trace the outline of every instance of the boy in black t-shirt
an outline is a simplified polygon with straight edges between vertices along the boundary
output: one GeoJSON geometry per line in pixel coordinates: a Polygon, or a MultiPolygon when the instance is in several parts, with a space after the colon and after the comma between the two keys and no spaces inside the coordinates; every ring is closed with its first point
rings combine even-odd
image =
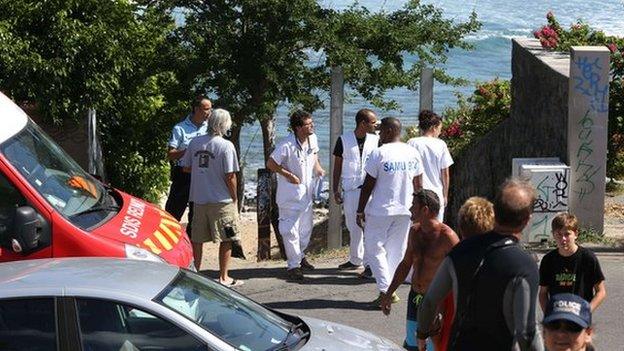
{"type": "Polygon", "coordinates": [[[540,266],[540,282],[539,297],[541,308],[545,310],[549,298],[556,294],[563,293],[571,293],[577,295],[590,302],[592,313],[606,297],[605,280],[598,260],[592,252],[576,244],[576,240],[578,236],[578,221],[576,216],[566,213],[561,213],[552,220],[552,232],[558,248],[546,254],[542,259],[540,266]]]}

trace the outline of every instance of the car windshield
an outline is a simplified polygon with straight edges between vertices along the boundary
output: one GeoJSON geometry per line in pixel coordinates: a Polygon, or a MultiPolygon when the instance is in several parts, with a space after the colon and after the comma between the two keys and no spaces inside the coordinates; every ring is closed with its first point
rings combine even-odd
{"type": "Polygon", "coordinates": [[[37,126],[30,120],[25,128],[15,136],[0,145],[0,151],[6,158],[21,174],[58,212],[83,229],[89,228],[110,214],[108,203],[115,203],[101,184],[90,176],[37,126]],[[97,209],[103,209],[104,214],[97,214],[97,209]]]}
{"type": "Polygon", "coordinates": [[[262,306],[231,290],[224,287],[220,284],[190,272],[181,271],[180,275],[156,298],[157,302],[179,313],[198,324],[205,329],[240,350],[263,350],[292,349],[306,336],[290,323],[262,306]]]}

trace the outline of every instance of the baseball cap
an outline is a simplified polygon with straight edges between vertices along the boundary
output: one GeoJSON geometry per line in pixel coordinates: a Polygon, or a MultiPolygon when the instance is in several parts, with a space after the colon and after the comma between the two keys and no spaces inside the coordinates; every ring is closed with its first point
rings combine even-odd
{"type": "Polygon", "coordinates": [[[588,328],[591,324],[591,311],[590,304],[580,296],[568,293],[563,293],[552,296],[547,306],[547,307],[543,322],[545,324],[555,321],[562,320],[566,320],[575,323],[584,328],[588,328]]]}

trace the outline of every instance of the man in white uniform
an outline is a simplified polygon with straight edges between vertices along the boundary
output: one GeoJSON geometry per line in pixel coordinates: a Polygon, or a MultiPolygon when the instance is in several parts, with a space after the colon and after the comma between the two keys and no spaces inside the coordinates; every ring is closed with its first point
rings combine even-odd
{"type": "Polygon", "coordinates": [[[419,128],[422,136],[410,139],[407,143],[416,149],[420,154],[424,167],[423,184],[423,188],[434,191],[438,196],[441,201],[440,208],[437,219],[442,222],[444,218],[444,210],[448,202],[449,182],[450,180],[449,167],[454,163],[446,144],[443,140],[439,139],[442,127],[442,119],[436,114],[429,110],[423,110],[419,115],[419,128]]]}
{"type": "Polygon", "coordinates": [[[287,259],[287,275],[290,280],[304,280],[302,269],[310,270],[315,268],[306,260],[304,252],[309,243],[313,224],[313,203],[314,185],[313,176],[324,176],[324,171],[320,166],[318,159],[318,143],[315,135],[312,117],[310,113],[300,110],[293,113],[290,117],[290,125],[292,133],[280,141],[270,156],[267,162],[267,169],[277,173],[278,182],[276,200],[279,210],[279,230],[282,237],[287,259]]]}
{"type": "MultiPolygon", "coordinates": [[[[411,221],[411,214],[410,209],[414,191],[421,189],[423,169],[419,154],[415,149],[400,141],[401,129],[401,123],[397,118],[388,117],[381,120],[380,138],[383,145],[372,151],[365,166],[366,175],[359,200],[357,215],[357,224],[364,229],[366,259],[371,268],[377,284],[379,295],[373,302],[376,306],[380,305],[382,294],[386,293],[396,269],[403,257],[407,246],[407,239],[411,221]]],[[[396,302],[400,299],[393,293],[391,301],[396,302]]]]}
{"type": "Polygon", "coordinates": [[[364,166],[371,152],[378,147],[379,137],[374,134],[377,121],[375,113],[369,109],[361,109],[355,116],[356,126],[354,132],[347,132],[338,138],[334,149],[333,192],[336,203],[343,203],[345,222],[350,234],[350,256],[348,261],[338,266],[339,269],[348,270],[361,268],[364,263],[364,251],[363,232],[356,222],[356,215],[360,192],[366,174],[364,166]],[[342,185],[342,193],[339,189],[342,185]]]}

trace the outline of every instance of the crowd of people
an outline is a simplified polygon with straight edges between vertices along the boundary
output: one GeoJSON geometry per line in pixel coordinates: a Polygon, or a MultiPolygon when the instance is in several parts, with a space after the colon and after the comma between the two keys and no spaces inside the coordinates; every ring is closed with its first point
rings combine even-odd
{"type": "MultiPolygon", "coordinates": [[[[362,270],[361,277],[375,279],[377,291],[372,304],[388,315],[400,298],[396,291],[405,281],[411,284],[407,302],[405,349],[410,350],[544,350],[593,350],[591,317],[606,295],[604,277],[595,254],[576,244],[580,224],[573,214],[561,213],[552,220],[552,234],[558,248],[544,256],[538,269],[536,258],[521,247],[522,232],[530,220],[536,198],[535,189],[526,181],[511,178],[501,184],[492,202],[482,197],[470,197],[458,212],[457,233],[443,221],[449,194],[449,167],[454,163],[445,142],[439,138],[442,126],[442,118],[431,111],[422,111],[419,116],[420,137],[401,142],[401,122],[392,116],[378,120],[373,110],[361,109],[355,116],[356,129],[341,134],[333,148],[334,162],[332,196],[336,203],[342,204],[350,241],[349,260],[336,267],[341,270],[362,270]],[[545,312],[541,328],[536,321],[537,305],[545,312]]],[[[219,281],[226,286],[241,285],[242,281],[229,276],[228,269],[233,245],[239,240],[236,177],[239,167],[234,145],[224,137],[232,124],[229,112],[214,108],[207,98],[197,98],[191,114],[173,128],[168,156],[172,163],[172,183],[166,208],[178,221],[189,203],[189,225],[187,229],[193,245],[195,264],[198,270],[202,257],[202,245],[206,242],[219,242],[219,281]]],[[[277,177],[276,201],[279,209],[279,229],[287,259],[286,273],[289,280],[305,281],[305,272],[315,268],[304,256],[312,234],[314,180],[326,174],[319,161],[319,149],[311,113],[299,110],[290,115],[290,134],[278,142],[265,164],[277,177]]]]}

